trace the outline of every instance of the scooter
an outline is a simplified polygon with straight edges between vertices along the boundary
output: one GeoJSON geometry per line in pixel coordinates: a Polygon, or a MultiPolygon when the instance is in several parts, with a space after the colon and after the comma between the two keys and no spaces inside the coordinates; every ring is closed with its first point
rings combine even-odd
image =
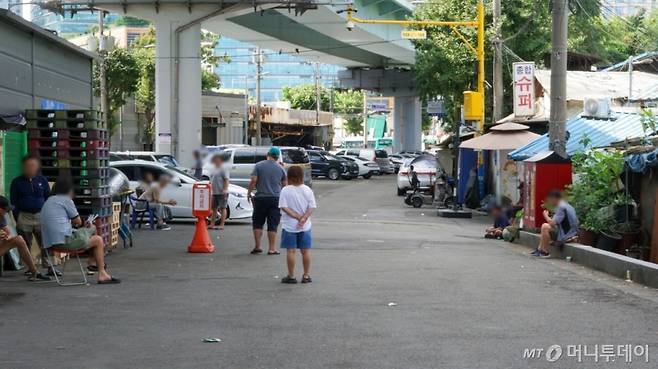
{"type": "Polygon", "coordinates": [[[415,208],[419,208],[425,205],[429,205],[433,204],[435,191],[433,178],[430,172],[429,177],[430,187],[421,187],[416,172],[412,172],[411,179],[410,177],[411,190],[408,190],[404,200],[405,204],[412,206],[415,208]]]}
{"type": "Polygon", "coordinates": [[[435,185],[435,195],[434,202],[437,208],[450,208],[454,207],[457,198],[453,195],[455,186],[454,178],[448,177],[445,173],[441,173],[438,178],[435,185]]]}

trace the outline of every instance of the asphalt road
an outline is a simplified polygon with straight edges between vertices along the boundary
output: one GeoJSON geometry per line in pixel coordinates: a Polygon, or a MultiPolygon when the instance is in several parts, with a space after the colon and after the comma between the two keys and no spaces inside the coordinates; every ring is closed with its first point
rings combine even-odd
{"type": "Polygon", "coordinates": [[[233,222],[222,235],[212,232],[218,250],[213,254],[186,254],[186,247],[191,239],[193,226],[177,223],[172,231],[137,231],[134,249],[119,250],[107,258],[111,270],[125,282],[115,286],[60,287],[26,282],[16,272],[0,279],[0,369],[202,368],[269,369],[355,368],[398,369],[429,368],[656,368],[658,360],[658,292],[559,260],[534,260],[523,247],[480,238],[486,218],[456,221],[439,218],[429,209],[408,209],[395,194],[394,176],[365,180],[332,182],[318,179],[314,187],[320,203],[314,222],[313,284],[307,285],[281,285],[279,278],[284,275],[284,256],[248,255],[252,245],[249,222],[233,222]],[[611,363],[593,356],[568,357],[568,346],[602,350],[602,345],[648,345],[650,364],[635,355],[630,365],[617,355],[611,363]],[[524,349],[544,349],[557,344],[564,352],[557,362],[524,358],[524,349]],[[221,338],[220,343],[202,343],[205,337],[221,338]]]}

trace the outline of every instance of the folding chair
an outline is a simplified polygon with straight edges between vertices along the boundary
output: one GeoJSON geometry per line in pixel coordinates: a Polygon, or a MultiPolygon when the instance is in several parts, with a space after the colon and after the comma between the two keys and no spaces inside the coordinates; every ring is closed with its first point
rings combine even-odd
{"type": "Polygon", "coordinates": [[[62,275],[66,268],[67,262],[71,255],[75,255],[81,273],[82,279],[80,282],[63,282],[63,275],[61,279],[57,274],[58,273],[53,273],[55,279],[58,285],[62,286],[66,286],[87,285],[88,283],[86,272],[81,263],[79,255],[87,251],[85,250],[79,250],[63,249],[55,247],[49,248],[43,248],[50,268],[54,269],[54,259],[52,253],[56,252],[60,253],[65,254],[69,257],[64,262],[61,269],[62,275]]]}
{"type": "Polygon", "coordinates": [[[149,219],[149,223],[151,230],[155,229],[155,216],[154,212],[150,207],[149,201],[143,199],[139,199],[133,196],[129,196],[128,198],[132,210],[131,215],[131,229],[135,229],[139,216],[139,228],[141,228],[141,224],[144,220],[144,216],[148,215],[149,219]]]}

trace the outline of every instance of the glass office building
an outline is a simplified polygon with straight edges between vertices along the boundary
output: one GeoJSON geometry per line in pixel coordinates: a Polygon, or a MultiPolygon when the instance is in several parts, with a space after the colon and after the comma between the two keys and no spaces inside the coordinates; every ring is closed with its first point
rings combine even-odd
{"type": "MultiPolygon", "coordinates": [[[[261,101],[266,102],[280,101],[282,97],[282,88],[286,86],[294,86],[304,84],[315,84],[316,74],[316,66],[314,62],[289,54],[280,54],[276,51],[262,50],[263,57],[261,87],[261,101]]],[[[220,76],[222,88],[244,90],[246,85],[251,97],[255,97],[257,65],[255,56],[257,51],[256,46],[244,43],[233,39],[221,38],[216,49],[216,55],[230,57],[230,63],[222,62],[216,69],[216,73],[220,76]]],[[[320,64],[319,69],[320,84],[328,88],[337,83],[337,73],[342,67],[332,65],[320,64]]]]}
{"type": "MultiPolygon", "coordinates": [[[[76,35],[88,33],[91,28],[98,25],[98,13],[92,13],[87,11],[78,13],[72,16],[68,13],[64,16],[42,9],[37,6],[32,6],[30,17],[24,14],[23,17],[38,25],[43,28],[57,32],[58,35],[65,37],[68,35],[76,35]]],[[[104,22],[108,24],[116,20],[119,16],[115,14],[109,14],[104,17],[104,22]]]]}
{"type": "Polygon", "coordinates": [[[650,12],[655,9],[656,4],[656,0],[606,0],[601,1],[602,13],[607,16],[613,15],[622,16],[631,16],[637,14],[642,11],[650,12]]]}

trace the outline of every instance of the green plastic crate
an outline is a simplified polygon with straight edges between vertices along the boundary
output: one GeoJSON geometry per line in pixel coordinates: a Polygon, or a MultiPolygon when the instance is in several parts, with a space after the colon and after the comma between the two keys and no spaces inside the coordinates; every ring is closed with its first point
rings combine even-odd
{"type": "Polygon", "coordinates": [[[28,153],[27,136],[27,132],[0,131],[0,142],[2,154],[0,158],[1,162],[2,179],[0,182],[0,192],[6,196],[8,196],[12,180],[21,174],[21,160],[28,153]]]}

